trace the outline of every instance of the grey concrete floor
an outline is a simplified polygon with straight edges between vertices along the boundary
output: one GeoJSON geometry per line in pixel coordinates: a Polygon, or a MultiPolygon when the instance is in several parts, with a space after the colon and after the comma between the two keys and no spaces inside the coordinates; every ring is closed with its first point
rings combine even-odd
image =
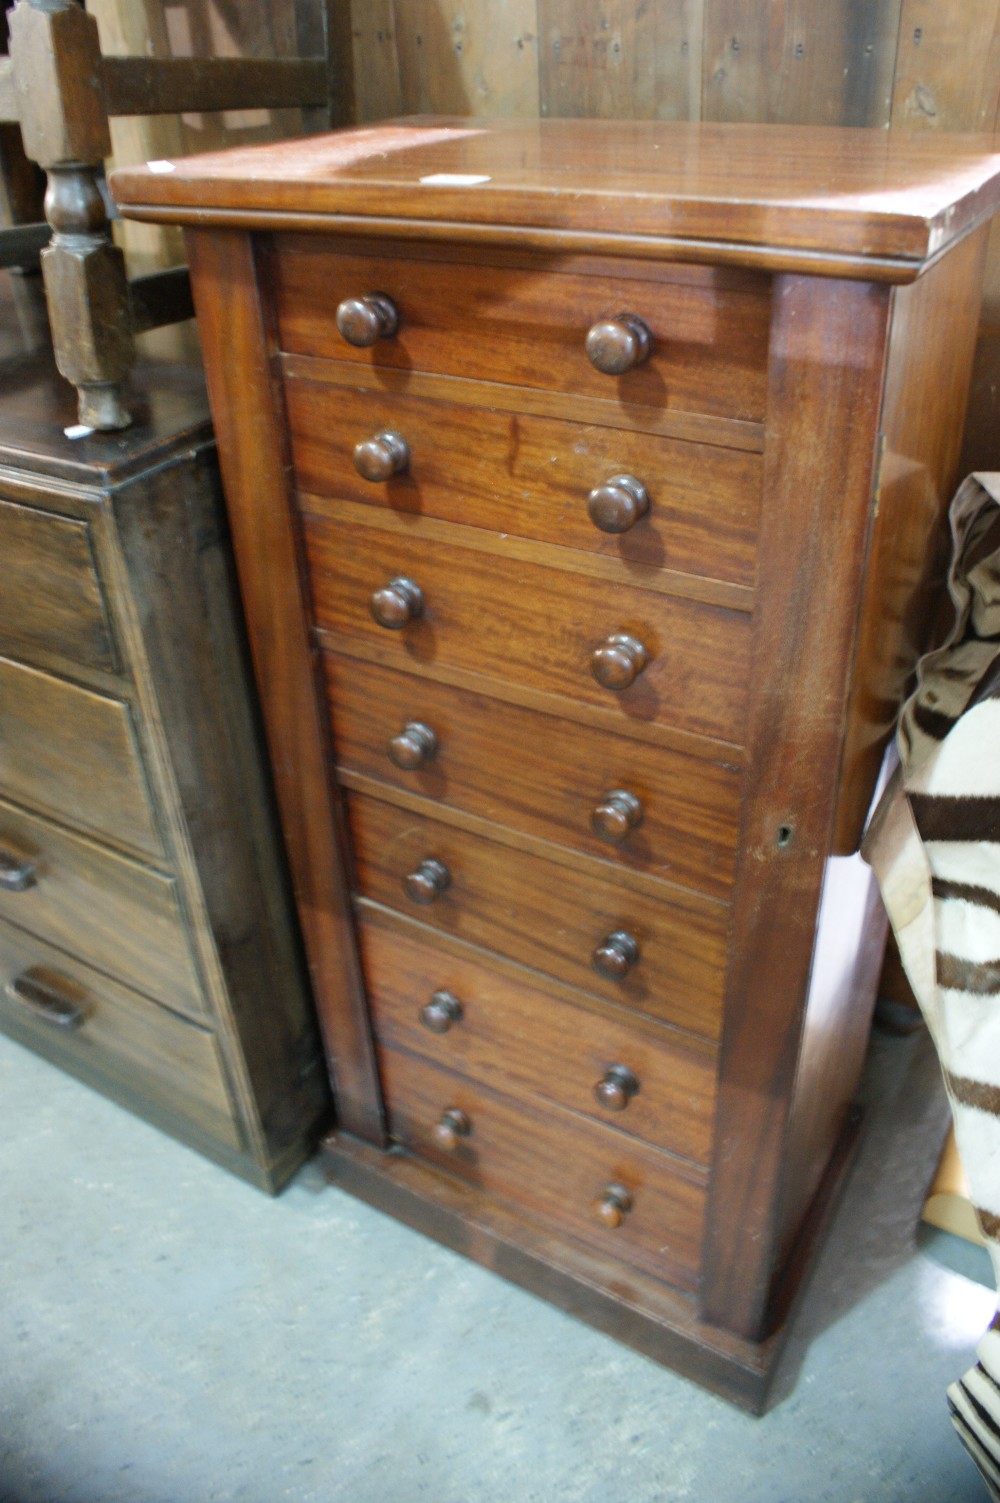
{"type": "Polygon", "coordinates": [[[917,1226],[918,1211],[942,1141],[945,1116],[936,1063],[925,1037],[875,1040],[865,1084],[870,1106],[866,1143],[796,1319],[771,1411],[757,1421],[331,1188],[312,1165],[275,1201],[244,1185],[10,1043],[0,1038],[0,1481],[3,1503],[277,1503],[405,1503],[426,1497],[437,1503],[680,1503],[984,1503],[985,1491],[950,1428],[944,1401],[945,1384],[963,1372],[995,1305],[985,1253],[917,1226]]]}

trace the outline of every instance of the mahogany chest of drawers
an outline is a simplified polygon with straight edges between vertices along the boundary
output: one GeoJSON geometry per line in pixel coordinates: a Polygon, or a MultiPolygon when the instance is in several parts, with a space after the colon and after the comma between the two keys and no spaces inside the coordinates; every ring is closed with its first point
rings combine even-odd
{"type": "Polygon", "coordinates": [[[971,361],[987,222],[998,201],[1000,160],[983,144],[854,132],[614,123],[413,120],[115,175],[125,213],[185,224],[232,526],[284,827],[333,1074],[339,1121],[327,1158],[342,1185],[750,1406],[762,1403],[788,1300],[846,1154],[885,926],[870,877],[854,852],[937,583],[971,361]]]}
{"type": "Polygon", "coordinates": [[[329,1093],[314,1012],[298,950],[259,736],[254,721],[211,427],[200,372],[180,365],[148,366],[134,388],[137,422],[127,433],[74,439],[63,432],[75,419],[74,391],[56,375],[50,355],[3,359],[0,452],[0,1030],[264,1188],[277,1189],[310,1153],[327,1119],[329,1093]]]}

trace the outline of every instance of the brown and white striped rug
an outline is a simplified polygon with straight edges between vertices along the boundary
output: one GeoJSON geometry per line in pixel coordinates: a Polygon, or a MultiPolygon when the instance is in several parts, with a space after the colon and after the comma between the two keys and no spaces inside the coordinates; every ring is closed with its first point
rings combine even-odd
{"type": "MultiPolygon", "coordinates": [[[[900,763],[870,822],[862,851],[876,871],[906,971],[934,1041],[952,1107],[959,1150],[998,1282],[1000,1278],[1000,472],[969,476],[951,505],[953,552],[949,586],[956,618],[944,646],[922,659],[915,691],[901,712],[897,737],[900,763]]],[[[948,1390],[953,1422],[985,1478],[993,1497],[1000,1501],[1000,1311],[977,1349],[978,1363],[948,1390]]]]}

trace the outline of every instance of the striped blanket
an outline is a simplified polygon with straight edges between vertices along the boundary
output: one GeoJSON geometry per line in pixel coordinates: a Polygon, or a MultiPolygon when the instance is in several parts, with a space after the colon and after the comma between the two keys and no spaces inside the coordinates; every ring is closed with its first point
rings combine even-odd
{"type": "MultiPolygon", "coordinates": [[[[897,739],[900,763],[870,822],[862,851],[876,871],[903,962],[937,1049],[953,1113],[956,1138],[996,1276],[1000,1281],[1000,473],[971,475],[960,488],[951,506],[953,552],[949,584],[956,620],[943,646],[921,660],[915,692],[901,711],[897,739]]],[[[977,1349],[978,1364],[948,1390],[953,1422],[985,1478],[992,1496],[1000,1501],[1000,1311],[977,1349]]]]}

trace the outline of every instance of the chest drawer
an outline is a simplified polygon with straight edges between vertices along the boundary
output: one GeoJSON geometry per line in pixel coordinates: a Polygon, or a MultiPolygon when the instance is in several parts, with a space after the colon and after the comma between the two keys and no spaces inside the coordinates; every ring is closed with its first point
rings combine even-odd
{"type": "Polygon", "coordinates": [[[163,1116],[185,1119],[209,1137],[238,1148],[243,1144],[235,1121],[214,1038],[210,1032],[127,989],[30,936],[0,923],[0,1021],[4,1030],[55,1062],[130,1102],[142,1102],[163,1116]]]}
{"type": "Polygon", "coordinates": [[[668,897],[628,888],[595,864],[593,870],[579,871],[374,799],[351,795],[348,808],[360,895],[423,920],[429,925],[538,969],[573,986],[714,1038],[719,1032],[728,917],[727,906],[677,890],[668,897]],[[412,900],[411,887],[426,895],[426,861],[438,862],[447,870],[448,886],[429,903],[412,900]],[[594,968],[597,951],[616,980],[594,968]],[[635,950],[619,939],[622,934],[633,940],[635,950]]]}
{"type": "Polygon", "coordinates": [[[696,1174],[613,1130],[512,1098],[398,1051],[382,1048],[379,1055],[392,1137],[428,1160],[527,1210],[543,1224],[564,1228],[580,1240],[689,1289],[697,1286],[705,1197],[704,1181],[696,1174]],[[468,1124],[469,1133],[457,1135],[453,1147],[442,1147],[440,1128],[448,1113],[460,1113],[468,1124]],[[601,1221],[599,1210],[618,1186],[628,1203],[617,1226],[601,1221]]]}
{"type": "Polygon", "coordinates": [[[649,433],[478,407],[377,389],[366,374],[360,389],[300,378],[286,379],[285,392],[296,484],[301,491],[368,504],[404,516],[433,518],[557,544],[618,559],[753,586],[761,477],[760,454],[674,440],[649,433]],[[409,457],[403,470],[378,483],[361,477],[353,451],[386,431],[402,437],[409,457]],[[648,507],[627,530],[611,534],[594,523],[589,510],[619,526],[629,518],[616,513],[606,483],[624,474],[641,483],[648,507]]]}
{"type": "Polygon", "coordinates": [[[317,625],[345,639],[363,643],[393,667],[412,661],[496,678],[618,712],[624,730],[631,719],[662,722],[697,734],[739,744],[746,726],[750,638],[749,618],[739,612],[634,587],[465,546],[456,546],[419,533],[406,537],[342,520],[304,518],[304,530],[317,625]],[[372,618],[372,596],[400,577],[412,579],[422,594],[422,608],[401,630],[385,630],[372,618]],[[611,638],[625,635],[640,646],[632,683],[618,690],[606,687],[594,677],[595,654],[607,654],[611,638]]]}
{"type": "MultiPolygon", "coordinates": [[[[329,653],[324,658],[339,774],[347,782],[358,774],[625,866],[725,899],[732,885],[737,835],[739,773],[734,766],[682,754],[629,737],[618,736],[401,672],[329,653]],[[638,801],[639,823],[618,839],[603,838],[593,827],[608,810],[608,793],[626,793],[638,801]],[[416,765],[401,769],[392,758],[424,758],[416,765]],[[434,735],[432,754],[425,753],[427,729],[434,735]]],[[[614,824],[604,834],[619,834],[614,824]]]]}
{"type": "Polygon", "coordinates": [[[140,856],[162,859],[163,851],[140,760],[129,706],[0,657],[0,794],[140,856]]]}
{"type": "Polygon", "coordinates": [[[282,236],[272,259],[279,341],[286,352],[355,361],[367,368],[410,369],[576,395],[592,395],[640,405],[756,421],[764,414],[770,307],[768,278],[707,268],[678,268],[660,278],[622,275],[622,266],[603,266],[598,274],[571,274],[548,259],[511,265],[344,254],[314,240],[282,236]],[[642,320],[652,337],[652,351],[642,364],[623,375],[609,375],[591,365],[584,346],[591,327],[625,312],[642,320]],[[376,293],[388,295],[398,312],[398,331],[365,349],[354,348],[340,333],[335,319],[339,303],[376,293]]]}
{"type": "Polygon", "coordinates": [[[3,560],[3,587],[0,591],[0,649],[52,668],[80,666],[115,671],[119,666],[92,550],[89,525],[82,520],[25,507],[0,498],[0,556],[3,560]]]}
{"type": "Polygon", "coordinates": [[[200,1013],[204,1010],[201,990],[185,934],[174,880],[0,801],[0,916],[80,957],[99,970],[115,976],[144,993],[182,1011],[200,1013]],[[17,882],[5,886],[2,867],[23,872],[29,884],[19,890],[17,882]]]}
{"type": "Polygon", "coordinates": [[[715,1050],[685,1035],[641,1023],[637,1018],[573,1002],[555,990],[547,991],[537,974],[486,961],[459,947],[437,944],[418,929],[368,907],[362,915],[360,938],[377,1038],[385,1045],[402,1049],[516,1096],[557,1104],[699,1163],[709,1162],[715,1092],[715,1050]]]}

